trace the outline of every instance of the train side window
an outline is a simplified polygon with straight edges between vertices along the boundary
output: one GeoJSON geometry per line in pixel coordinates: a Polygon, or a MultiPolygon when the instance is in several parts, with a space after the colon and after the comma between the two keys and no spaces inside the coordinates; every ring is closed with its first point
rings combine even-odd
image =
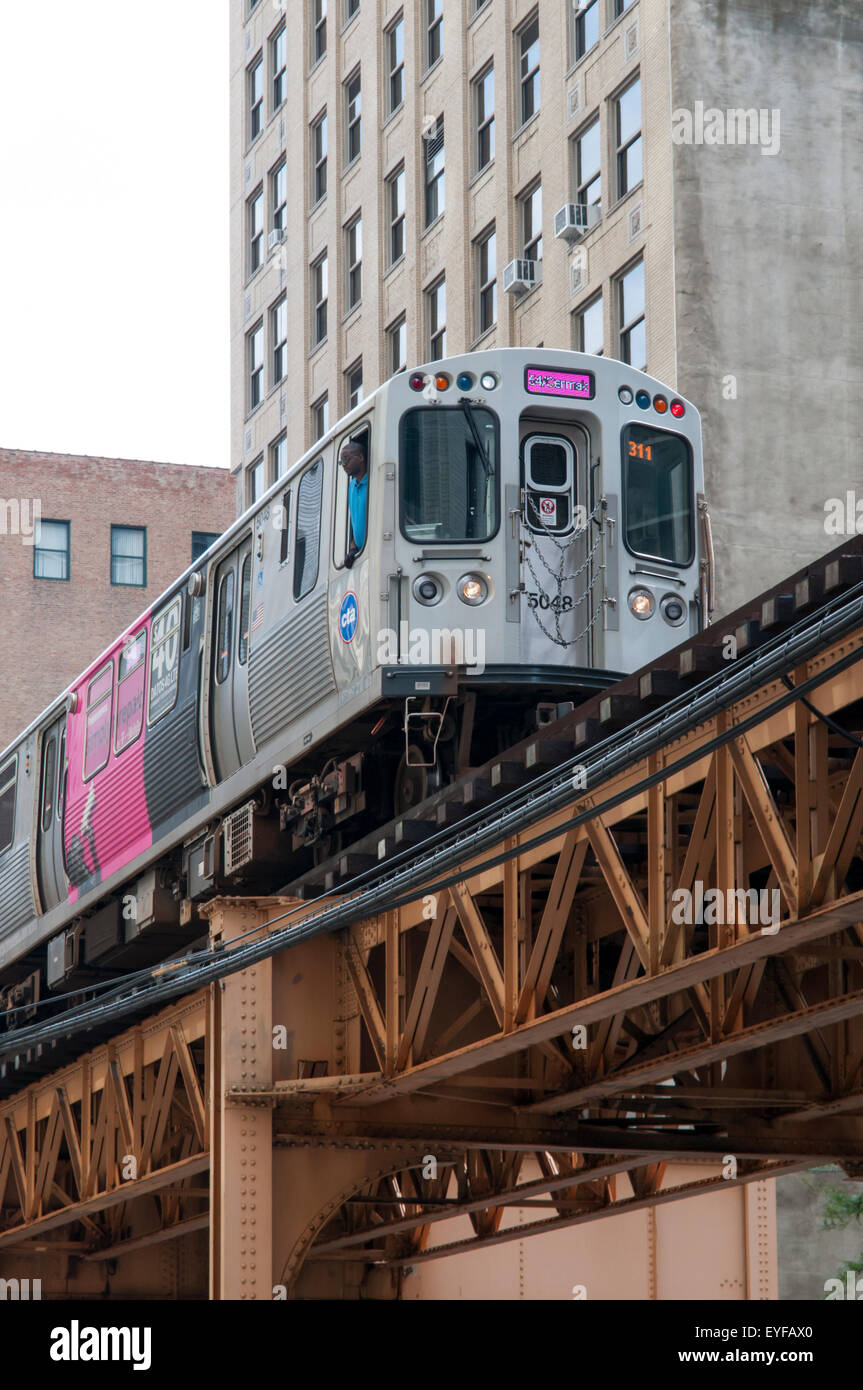
{"type": "Polygon", "coordinates": [[[245,665],[248,659],[249,645],[251,582],[251,555],[247,554],[242,565],[240,588],[238,659],[241,665],[245,665]]]}
{"type": "MultiPolygon", "coordinates": [[[[148,726],[152,725],[174,707],[177,698],[179,679],[179,646],[181,607],[182,598],[178,595],[154,616],[151,628],[151,648],[148,697],[148,726]]],[[[187,610],[191,608],[191,600],[187,600],[187,610]]]]}
{"type": "Polygon", "coordinates": [[[526,519],[530,529],[536,532],[564,533],[570,529],[575,488],[575,449],[568,438],[554,435],[532,435],[524,440],[524,464],[526,503],[526,519]]]}
{"type": "Polygon", "coordinates": [[[290,541],[290,521],[291,491],[289,488],[284,494],[278,510],[277,522],[280,532],[279,565],[284,564],[288,558],[290,541]]]}
{"type": "Polygon", "coordinates": [[[64,728],[61,733],[57,778],[56,800],[58,821],[62,824],[65,814],[66,778],[66,733],[64,728]]]}
{"type": "Polygon", "coordinates": [[[56,737],[52,734],[45,747],[43,759],[42,805],[41,826],[43,832],[47,832],[50,828],[53,816],[55,791],[55,782],[57,747],[56,737]]]}
{"type": "Polygon", "coordinates": [[[143,628],[123,649],[119,660],[114,738],[114,754],[121,753],[135,742],[141,734],[143,724],[146,663],[147,631],[143,628]]]}
{"type": "Polygon", "coordinates": [[[17,779],[17,755],[0,767],[0,854],[12,845],[14,837],[15,811],[17,779]]]}
{"type": "Polygon", "coordinates": [[[299,483],[296,526],[297,530],[294,563],[293,595],[295,600],[300,600],[313,588],[317,580],[319,563],[321,514],[323,487],[323,460],[319,459],[307,469],[299,483]]]}
{"type": "Polygon", "coordinates": [[[112,660],[89,683],[87,697],[84,767],[83,777],[86,782],[107,765],[110,752],[111,724],[114,668],[112,660]]]}
{"type": "Polygon", "coordinates": [[[356,546],[351,523],[349,505],[349,479],[343,468],[338,463],[341,451],[348,443],[358,442],[365,448],[367,464],[366,480],[370,479],[371,430],[367,427],[360,429],[355,429],[341,440],[336,451],[336,473],[334,519],[333,560],[336,568],[343,568],[348,549],[354,549],[358,555],[364,549],[368,533],[368,480],[366,486],[366,532],[362,546],[356,546]]]}
{"type": "Polygon", "coordinates": [[[222,577],[219,590],[217,633],[216,682],[221,684],[227,679],[231,666],[234,608],[235,573],[232,567],[222,577]]]}

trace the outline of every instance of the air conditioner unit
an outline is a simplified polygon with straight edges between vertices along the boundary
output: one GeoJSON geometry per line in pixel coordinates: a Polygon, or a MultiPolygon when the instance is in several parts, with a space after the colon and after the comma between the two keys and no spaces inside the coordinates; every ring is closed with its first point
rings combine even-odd
{"type": "Polygon", "coordinates": [[[283,244],[286,235],[282,229],[274,229],[269,233],[268,242],[268,251],[271,252],[279,245],[283,244]]]}
{"type": "Polygon", "coordinates": [[[579,240],[600,221],[600,208],[598,204],[567,203],[556,212],[554,218],[554,234],[556,238],[562,237],[571,242],[579,240]]]}
{"type": "Polygon", "coordinates": [[[538,271],[538,263],[530,259],[514,259],[506,265],[503,272],[503,287],[505,292],[520,295],[525,294],[539,282],[541,275],[538,271]]]}

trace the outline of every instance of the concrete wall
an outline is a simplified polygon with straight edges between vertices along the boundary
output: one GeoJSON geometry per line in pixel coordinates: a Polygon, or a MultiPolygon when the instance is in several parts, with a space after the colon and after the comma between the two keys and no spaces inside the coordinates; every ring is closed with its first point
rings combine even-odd
{"type": "Polygon", "coordinates": [[[781,1301],[819,1300],[825,1297],[824,1281],[835,1277],[845,1261],[859,1262],[863,1256],[863,1223],[855,1223],[843,1230],[823,1231],[822,1214],[827,1188],[836,1187],[851,1196],[860,1194],[863,1184],[849,1182],[838,1167],[791,1175],[775,1180],[779,1270],[779,1297],[781,1301]]]}
{"type": "Polygon", "coordinates": [[[674,180],[679,387],[703,412],[707,482],[717,544],[720,606],[724,612],[839,542],[825,531],[824,501],[860,484],[859,445],[863,423],[863,6],[853,0],[671,0],[672,108],[779,108],[780,152],[769,157],[756,145],[675,145],[674,180]],[[736,377],[737,399],[723,399],[723,378],[736,377]]]}

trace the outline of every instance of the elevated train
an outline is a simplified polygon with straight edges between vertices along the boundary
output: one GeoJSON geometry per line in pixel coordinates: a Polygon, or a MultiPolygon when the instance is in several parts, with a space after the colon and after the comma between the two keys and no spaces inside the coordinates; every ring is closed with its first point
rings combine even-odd
{"type": "Polygon", "coordinates": [[[430,791],[523,737],[562,702],[602,688],[687,638],[706,623],[712,576],[698,411],[661,383],[613,359],[547,349],[510,348],[476,352],[416,367],[389,380],[320,440],[6,749],[0,764],[0,1010],[141,962],[202,935],[197,903],[240,882],[270,892],[361,833],[420,802],[430,791]],[[367,525],[363,546],[354,556],[346,475],[337,462],[347,440],[362,442],[368,461],[367,525]]]}

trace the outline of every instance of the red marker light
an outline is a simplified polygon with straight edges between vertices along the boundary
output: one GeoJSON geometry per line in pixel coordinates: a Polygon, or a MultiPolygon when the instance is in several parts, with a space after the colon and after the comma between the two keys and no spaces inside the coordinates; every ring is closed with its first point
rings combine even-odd
{"type": "Polygon", "coordinates": [[[657,413],[664,414],[668,408],[668,403],[665,397],[661,395],[656,395],[653,400],[653,406],[657,413]]]}
{"type": "Polygon", "coordinates": [[[678,400],[673,400],[670,407],[672,415],[676,418],[682,418],[685,414],[685,407],[682,401],[678,400]]]}
{"type": "Polygon", "coordinates": [[[426,383],[426,379],[424,375],[419,373],[413,373],[409,379],[409,386],[415,391],[422,391],[426,383]]]}

